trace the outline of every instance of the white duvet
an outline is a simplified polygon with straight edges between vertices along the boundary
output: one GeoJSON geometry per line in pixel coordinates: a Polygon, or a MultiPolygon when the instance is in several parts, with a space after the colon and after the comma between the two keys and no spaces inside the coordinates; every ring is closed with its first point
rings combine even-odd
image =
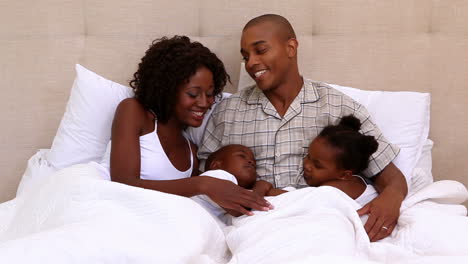
{"type": "Polygon", "coordinates": [[[405,201],[399,223],[392,236],[380,242],[370,244],[356,211],[358,205],[343,193],[331,187],[307,188],[269,198],[276,208],[269,212],[255,212],[255,216],[234,218],[232,226],[223,228],[199,205],[190,199],[154,191],[137,188],[103,180],[96,169],[89,165],[77,165],[50,175],[33,184],[25,185],[15,200],[0,205],[0,263],[241,263],[333,263],[337,262],[350,263],[468,263],[468,223],[465,206],[457,205],[467,199],[467,191],[462,184],[452,181],[442,181],[434,183],[417,192],[405,201]],[[229,250],[233,256],[231,260],[229,250]]]}
{"type": "Polygon", "coordinates": [[[46,177],[36,184],[25,187],[16,199],[0,205],[0,263],[169,263],[221,263],[226,261],[227,249],[223,232],[214,219],[200,206],[191,199],[149,190],[142,189],[103,180],[97,170],[92,165],[76,165],[46,177]]]}
{"type": "Polygon", "coordinates": [[[269,212],[258,212],[252,217],[240,217],[233,220],[233,226],[228,228],[227,241],[234,258],[228,263],[314,263],[333,263],[337,262],[354,263],[374,262],[379,263],[440,263],[444,261],[448,263],[468,263],[468,220],[465,207],[457,204],[465,201],[468,196],[466,188],[460,183],[453,181],[439,181],[424,188],[408,198],[403,204],[399,223],[390,237],[375,243],[370,243],[361,221],[356,212],[360,208],[357,203],[342,192],[332,187],[305,188],[268,199],[277,207],[269,212]]]}

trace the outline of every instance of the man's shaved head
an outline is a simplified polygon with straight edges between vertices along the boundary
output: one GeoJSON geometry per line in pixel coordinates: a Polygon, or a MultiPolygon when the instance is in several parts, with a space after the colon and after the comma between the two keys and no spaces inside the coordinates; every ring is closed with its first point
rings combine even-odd
{"type": "Polygon", "coordinates": [[[287,19],[279,15],[275,14],[266,14],[259,16],[252,19],[244,26],[243,31],[244,31],[248,28],[253,26],[265,23],[271,23],[275,25],[280,33],[286,39],[296,38],[296,35],[293,28],[290,23],[287,19]]]}

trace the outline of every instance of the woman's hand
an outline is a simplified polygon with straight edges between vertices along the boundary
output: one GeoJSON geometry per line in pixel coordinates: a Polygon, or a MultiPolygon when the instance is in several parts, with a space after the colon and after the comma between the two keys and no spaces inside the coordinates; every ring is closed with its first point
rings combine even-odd
{"type": "Polygon", "coordinates": [[[215,203],[224,208],[233,210],[246,215],[254,215],[246,208],[251,208],[255,210],[267,211],[273,208],[271,204],[258,194],[243,188],[229,181],[203,176],[198,176],[205,178],[201,187],[203,193],[210,197],[215,203]]]}
{"type": "Polygon", "coordinates": [[[398,195],[400,193],[393,193],[389,190],[386,190],[373,200],[357,211],[360,217],[361,216],[366,214],[370,215],[364,227],[368,235],[371,242],[374,242],[384,238],[390,235],[395,227],[400,214],[400,209],[402,202],[403,198],[398,195]]]}

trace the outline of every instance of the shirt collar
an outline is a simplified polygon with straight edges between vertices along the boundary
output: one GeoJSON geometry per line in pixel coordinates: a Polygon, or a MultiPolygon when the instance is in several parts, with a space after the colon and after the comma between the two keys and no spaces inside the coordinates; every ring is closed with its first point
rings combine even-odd
{"type": "MultiPolygon", "coordinates": [[[[316,102],[319,98],[316,83],[311,80],[304,78],[304,82],[300,92],[294,101],[298,100],[302,103],[307,103],[316,102]]],[[[252,88],[251,93],[247,100],[247,104],[260,104],[264,105],[269,102],[268,98],[264,94],[255,84],[252,88]]]]}

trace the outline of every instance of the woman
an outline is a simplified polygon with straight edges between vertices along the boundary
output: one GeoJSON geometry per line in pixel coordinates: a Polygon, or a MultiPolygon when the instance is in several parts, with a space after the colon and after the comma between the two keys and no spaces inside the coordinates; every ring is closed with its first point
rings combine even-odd
{"type": "Polygon", "coordinates": [[[184,36],[176,36],[169,39],[165,37],[154,42],[146,52],[130,85],[134,89],[135,97],[124,100],[117,107],[112,127],[112,140],[110,164],[110,180],[130,185],[188,197],[201,194],[205,194],[222,207],[251,215],[247,208],[266,210],[270,207],[269,203],[261,197],[230,182],[204,176],[190,177],[198,175],[198,162],[196,156],[197,147],[183,136],[182,132],[187,126],[197,127],[201,125],[204,115],[214,102],[215,97],[221,94],[223,87],[229,79],[222,62],[207,48],[197,42],[191,42],[189,38],[184,36]]]}

